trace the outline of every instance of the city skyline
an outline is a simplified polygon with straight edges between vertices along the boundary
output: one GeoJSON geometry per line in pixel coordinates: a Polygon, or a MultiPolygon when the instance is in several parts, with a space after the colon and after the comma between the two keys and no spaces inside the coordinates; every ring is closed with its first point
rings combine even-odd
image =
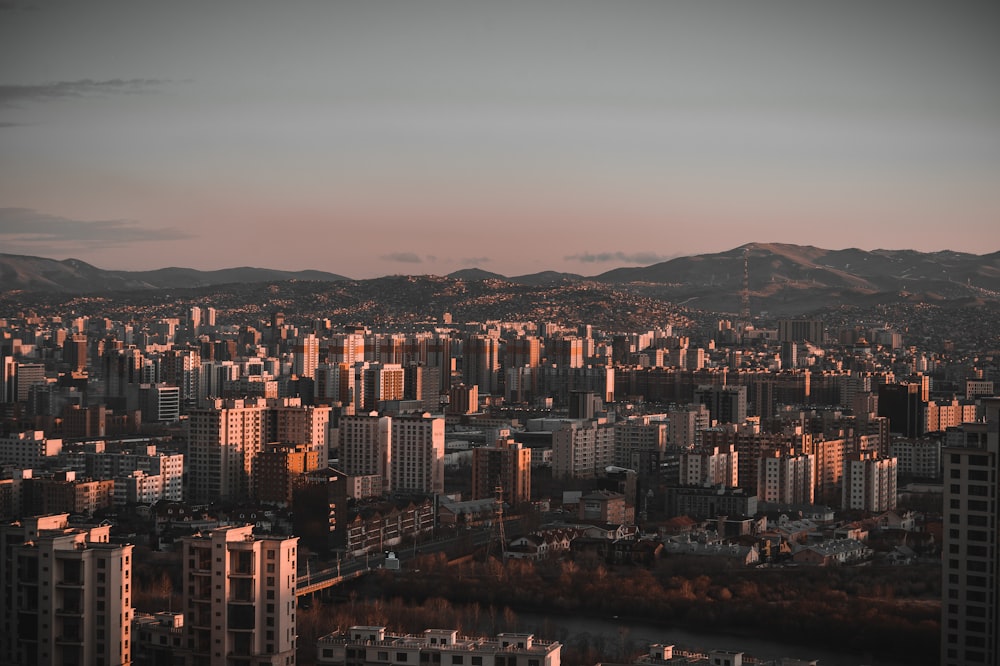
{"type": "Polygon", "coordinates": [[[547,2],[291,3],[175,3],[147,5],[103,0],[91,3],[2,2],[0,16],[0,245],[7,253],[82,260],[105,269],[135,270],[179,265],[206,270],[242,266],[323,270],[360,279],[396,273],[443,274],[471,266],[511,276],[551,269],[593,276],[620,266],[648,265],[680,256],[719,252],[750,242],[783,242],[831,248],[951,250],[980,254],[999,250],[1000,96],[993,81],[1000,50],[991,33],[998,11],[988,3],[848,3],[807,7],[777,0],[752,4],[547,2]]]}

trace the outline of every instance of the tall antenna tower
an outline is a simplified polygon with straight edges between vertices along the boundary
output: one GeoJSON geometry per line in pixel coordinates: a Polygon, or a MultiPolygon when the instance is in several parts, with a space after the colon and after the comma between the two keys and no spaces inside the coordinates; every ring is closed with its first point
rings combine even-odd
{"type": "Polygon", "coordinates": [[[751,321],[749,279],[749,247],[744,247],[743,257],[744,261],[743,282],[741,293],[740,326],[741,330],[745,330],[750,327],[751,321]]]}
{"type": "Polygon", "coordinates": [[[495,486],[494,511],[492,534],[487,546],[486,559],[489,560],[494,548],[498,548],[497,552],[501,561],[504,559],[504,554],[507,544],[505,533],[504,521],[503,502],[504,493],[503,486],[499,483],[495,486]]]}

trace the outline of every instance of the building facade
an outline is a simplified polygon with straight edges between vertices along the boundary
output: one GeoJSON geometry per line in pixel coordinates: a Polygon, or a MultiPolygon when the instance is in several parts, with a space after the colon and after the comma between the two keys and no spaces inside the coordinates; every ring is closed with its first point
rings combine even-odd
{"type": "Polygon", "coordinates": [[[964,425],[961,440],[956,433],[949,433],[949,445],[943,450],[944,472],[944,504],[942,588],[941,657],[942,666],[963,666],[997,664],[1000,659],[1000,558],[997,554],[1000,527],[998,509],[1000,492],[1000,398],[983,398],[986,421],[964,425]]]}
{"type": "Polygon", "coordinates": [[[131,664],[132,545],[110,544],[110,526],[70,527],[67,513],[28,518],[0,526],[0,579],[3,585],[3,598],[0,604],[0,663],[11,664],[100,666],[104,664],[131,664]]]}
{"type": "Polygon", "coordinates": [[[256,537],[251,525],[222,528],[184,538],[183,546],[185,665],[231,666],[238,663],[244,664],[282,666],[295,663],[296,635],[296,603],[297,537],[256,537]]]}

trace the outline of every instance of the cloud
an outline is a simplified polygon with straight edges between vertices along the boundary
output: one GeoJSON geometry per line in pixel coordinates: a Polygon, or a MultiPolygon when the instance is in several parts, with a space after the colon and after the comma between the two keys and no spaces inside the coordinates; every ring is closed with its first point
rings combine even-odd
{"type": "Polygon", "coordinates": [[[149,92],[152,88],[171,82],[167,80],[155,79],[114,79],[102,81],[85,79],[74,81],[64,81],[33,85],[0,85],[0,106],[14,106],[22,102],[43,102],[56,99],[115,94],[135,94],[149,92]]]}
{"type": "Polygon", "coordinates": [[[596,263],[619,262],[642,265],[648,265],[663,262],[680,255],[661,255],[656,253],[650,252],[624,253],[626,252],[613,252],[585,253],[564,257],[569,261],[578,261],[584,263],[596,263]]]}
{"type": "Polygon", "coordinates": [[[461,263],[465,265],[477,265],[491,262],[489,257],[466,257],[461,260],[461,263]]]}
{"type": "Polygon", "coordinates": [[[422,263],[422,260],[420,256],[412,252],[395,252],[379,257],[384,260],[403,263],[422,263]]]}
{"type": "Polygon", "coordinates": [[[178,240],[193,237],[186,232],[169,228],[147,228],[134,221],[124,220],[75,220],[47,214],[30,209],[5,207],[0,209],[0,241],[7,250],[32,251],[50,251],[66,249],[90,249],[128,245],[133,243],[178,240]]]}

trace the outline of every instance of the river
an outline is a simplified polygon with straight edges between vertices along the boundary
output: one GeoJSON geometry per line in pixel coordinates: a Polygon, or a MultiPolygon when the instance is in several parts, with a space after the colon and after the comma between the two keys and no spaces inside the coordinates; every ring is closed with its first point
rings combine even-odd
{"type": "Polygon", "coordinates": [[[675,645],[678,649],[707,653],[711,650],[739,651],[759,659],[775,660],[783,657],[818,661],[820,666],[909,666],[901,661],[890,661],[859,653],[843,652],[754,638],[645,624],[611,618],[565,617],[517,612],[518,631],[533,633],[540,639],[557,640],[566,645],[575,645],[585,640],[591,645],[599,643],[608,656],[620,655],[623,644],[627,649],[642,650],[655,643],[675,645]]]}

